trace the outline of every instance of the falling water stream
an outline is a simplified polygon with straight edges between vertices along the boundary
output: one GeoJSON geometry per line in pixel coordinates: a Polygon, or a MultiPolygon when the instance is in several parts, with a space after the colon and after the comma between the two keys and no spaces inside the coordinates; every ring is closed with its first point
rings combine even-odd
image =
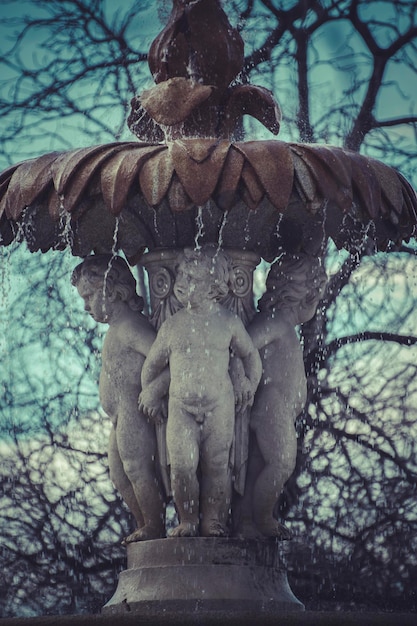
{"type": "MultiPolygon", "coordinates": [[[[384,261],[377,254],[360,263],[364,249],[370,252],[375,236],[375,222],[351,228],[352,216],[344,214],[339,233],[349,235],[352,254],[350,260],[328,247],[325,254],[332,290],[327,293],[327,309],[319,308],[317,326],[303,326],[306,342],[310,331],[314,347],[308,361],[309,393],[307,407],[299,419],[299,465],[280,504],[295,535],[288,564],[300,587],[300,597],[307,598],[315,608],[334,606],[348,611],[360,607],[377,611],[385,600],[389,610],[416,606],[412,578],[417,567],[416,450],[417,363],[415,337],[417,303],[416,250],[414,245],[384,261]]],[[[98,406],[96,379],[102,336],[92,321],[87,319],[71,285],[61,290],[61,281],[67,281],[76,260],[67,255],[65,272],[45,271],[45,285],[33,259],[25,265],[19,258],[19,273],[12,271],[14,249],[2,248],[0,316],[4,335],[0,338],[2,413],[12,432],[13,446],[1,441],[3,490],[0,503],[4,527],[2,551],[7,609],[30,617],[42,608],[46,612],[92,612],[89,596],[95,595],[97,607],[109,593],[124,562],[124,550],[120,546],[120,537],[127,533],[131,521],[111,486],[104,461],[108,424],[98,406]]],[[[211,211],[209,202],[197,207],[191,244],[200,251],[210,228],[211,211]]],[[[64,209],[65,197],[60,195],[59,245],[74,246],[71,214],[64,209]]],[[[17,227],[16,240],[36,244],[35,220],[27,206],[17,227]]],[[[251,249],[251,225],[262,219],[262,210],[248,211],[243,227],[244,248],[251,249]]],[[[263,260],[255,273],[255,299],[262,295],[269,265],[263,260]]],[[[152,209],[155,247],[163,242],[162,213],[152,209]]],[[[225,210],[218,224],[217,251],[223,248],[229,215],[225,210]]],[[[173,127],[160,125],[167,142],[182,134],[186,126],[182,122],[173,127]]],[[[114,225],[111,260],[118,254],[121,225],[118,217],[114,225]]],[[[320,208],[322,241],[331,209],[326,199],[320,208]]],[[[190,56],[186,73],[198,83],[199,71],[195,54],[190,56]]],[[[273,235],[280,242],[283,214],[279,214],[273,235]]],[[[183,565],[191,561],[193,553],[182,551],[183,565]]],[[[103,300],[111,263],[110,259],[103,281],[103,300]]],[[[143,110],[136,123],[139,127],[146,116],[143,110]]],[[[162,62],[167,64],[167,49],[163,50],[162,62]]]]}

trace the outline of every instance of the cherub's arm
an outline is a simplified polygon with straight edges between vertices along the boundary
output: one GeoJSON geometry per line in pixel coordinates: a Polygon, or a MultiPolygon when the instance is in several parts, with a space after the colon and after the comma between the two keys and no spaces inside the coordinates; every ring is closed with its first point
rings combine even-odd
{"type": "Polygon", "coordinates": [[[142,388],[143,388],[150,384],[161,374],[168,364],[169,360],[169,352],[167,331],[166,324],[163,324],[160,329],[153,343],[150,348],[142,369],[141,378],[142,388]]]}
{"type": "Polygon", "coordinates": [[[255,347],[249,335],[240,320],[237,320],[235,327],[231,348],[236,356],[241,358],[245,374],[251,385],[251,398],[252,400],[262,375],[262,365],[258,350],[255,347]]]}
{"type": "Polygon", "coordinates": [[[273,317],[264,313],[258,313],[248,327],[248,332],[252,340],[255,347],[259,350],[263,348],[272,342],[278,339],[284,335],[287,329],[288,325],[283,318],[281,311],[277,311],[273,317]]]}
{"type": "Polygon", "coordinates": [[[138,404],[139,410],[147,415],[155,422],[161,422],[167,418],[167,404],[166,397],[168,392],[170,377],[169,369],[167,366],[159,376],[144,388],[141,392],[138,399],[138,404]]]}
{"type": "Polygon", "coordinates": [[[253,399],[251,384],[245,374],[245,371],[241,359],[235,355],[231,354],[229,369],[229,373],[233,386],[235,398],[235,404],[237,413],[243,412],[251,403],[253,399]]]}
{"type": "Polygon", "coordinates": [[[125,334],[129,347],[140,353],[146,357],[148,354],[156,338],[156,332],[146,317],[141,314],[141,321],[140,332],[137,325],[130,325],[130,331],[126,328],[125,334]]]}
{"type": "Polygon", "coordinates": [[[167,366],[169,361],[169,351],[166,341],[164,325],[162,326],[154,342],[151,347],[143,365],[141,377],[142,389],[138,401],[139,409],[156,422],[161,421],[166,415],[166,409],[163,399],[166,395],[169,387],[170,373],[167,366]]]}

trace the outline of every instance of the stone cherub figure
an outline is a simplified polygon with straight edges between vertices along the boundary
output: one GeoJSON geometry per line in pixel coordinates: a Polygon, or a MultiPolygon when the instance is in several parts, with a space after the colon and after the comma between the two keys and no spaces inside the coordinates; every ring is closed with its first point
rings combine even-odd
{"type": "MultiPolygon", "coordinates": [[[[136,282],[125,261],[120,257],[108,255],[91,255],[75,268],[72,277],[72,284],[76,286],[85,303],[85,308],[96,321],[109,324],[109,329],[105,337],[102,354],[102,366],[99,386],[100,402],[113,423],[109,444],[108,459],[111,479],[136,519],[137,529],[125,539],[124,543],[165,537],[165,503],[156,461],[156,440],[154,426],[138,407],[138,397],[141,390],[140,382],[142,366],[155,338],[155,331],[142,313],[143,300],[136,292],[136,282]]],[[[159,387],[164,386],[167,392],[169,378],[166,370],[158,380],[159,387]]]]}
{"type": "Polygon", "coordinates": [[[234,433],[235,395],[229,372],[230,351],[240,357],[252,399],[262,374],[260,357],[240,319],[219,304],[218,300],[227,293],[230,267],[227,256],[220,250],[208,245],[198,250],[186,249],[179,264],[174,287],[175,296],[184,307],[163,323],[151,348],[142,370],[142,390],[139,407],[156,420],[160,414],[161,394],[154,382],[169,363],[170,379],[166,442],[170,461],[172,491],[180,522],[170,536],[223,536],[227,534],[226,525],[230,507],[231,489],[230,459],[234,433]],[[197,475],[198,466],[201,471],[200,482],[197,475]]]}
{"type": "Polygon", "coordinates": [[[289,538],[289,531],[274,518],[274,508],[285,483],[294,471],[297,451],[295,420],[305,406],[307,389],[302,350],[294,327],[311,319],[323,294],[327,278],[319,259],[302,254],[298,255],[285,255],[272,265],[266,283],[266,291],[259,303],[259,312],[248,327],[248,331],[256,348],[260,351],[263,369],[262,377],[255,396],[250,418],[251,441],[244,497],[236,505],[238,518],[236,533],[244,537],[268,536],[289,538]]]}

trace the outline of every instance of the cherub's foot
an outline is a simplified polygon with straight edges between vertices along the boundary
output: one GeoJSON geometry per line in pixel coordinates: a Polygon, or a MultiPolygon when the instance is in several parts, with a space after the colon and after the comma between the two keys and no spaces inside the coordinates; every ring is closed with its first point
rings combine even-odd
{"type": "Polygon", "coordinates": [[[206,523],[202,522],[202,536],[207,537],[224,537],[228,535],[228,532],[225,526],[221,524],[218,520],[210,520],[206,523]]]}
{"type": "Polygon", "coordinates": [[[163,527],[146,525],[142,527],[137,529],[132,533],[123,539],[122,545],[127,545],[127,544],[136,542],[162,538],[166,536],[163,527]]]}
{"type": "Polygon", "coordinates": [[[169,537],[194,537],[198,536],[198,524],[193,523],[189,522],[182,522],[169,533],[169,537]]]}
{"type": "Polygon", "coordinates": [[[280,523],[273,518],[271,518],[257,524],[257,527],[263,536],[277,538],[281,540],[288,540],[292,538],[291,531],[284,525],[280,523]]]}
{"type": "Polygon", "coordinates": [[[235,537],[239,539],[258,539],[263,537],[263,535],[258,529],[252,520],[243,520],[239,524],[234,532],[235,537]]]}

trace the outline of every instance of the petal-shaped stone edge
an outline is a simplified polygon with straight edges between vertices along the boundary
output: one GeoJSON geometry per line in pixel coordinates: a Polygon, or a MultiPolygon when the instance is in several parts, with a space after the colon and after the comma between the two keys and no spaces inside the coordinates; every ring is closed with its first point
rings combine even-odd
{"type": "Polygon", "coordinates": [[[150,116],[160,125],[170,126],[182,122],[190,115],[193,110],[210,97],[214,87],[200,84],[200,83],[180,77],[176,77],[163,82],[141,93],[140,98],[141,105],[150,116]]]}
{"type": "Polygon", "coordinates": [[[249,84],[243,84],[230,87],[227,95],[223,117],[223,127],[222,134],[228,136],[234,131],[237,121],[241,119],[243,115],[249,115],[257,119],[271,132],[276,135],[279,133],[282,116],[281,110],[272,93],[272,92],[263,87],[249,84]]]}
{"type": "Polygon", "coordinates": [[[322,145],[298,144],[290,144],[291,148],[298,185],[302,190],[314,209],[318,204],[326,199],[336,203],[344,213],[348,211],[352,204],[352,173],[350,161],[346,156],[346,152],[339,148],[335,148],[322,145]]]}
{"type": "Polygon", "coordinates": [[[105,162],[101,170],[101,189],[104,200],[110,212],[114,215],[119,215],[125,205],[129,191],[143,164],[154,155],[164,149],[163,146],[143,146],[136,149],[129,149],[118,153],[105,162]]]}
{"type": "Polygon", "coordinates": [[[52,179],[50,167],[61,153],[54,152],[42,156],[38,158],[23,162],[14,169],[10,167],[8,171],[13,171],[6,187],[7,180],[4,181],[4,185],[2,190],[4,194],[1,199],[0,206],[0,216],[5,212],[6,217],[15,221],[19,218],[23,210],[32,203],[52,185],[52,179]]]}
{"type": "MultiPolygon", "coordinates": [[[[55,191],[61,198],[63,205],[68,212],[72,212],[91,182],[94,175],[101,170],[104,163],[115,154],[122,150],[126,150],[128,146],[118,143],[114,143],[106,146],[97,146],[80,150],[76,150],[63,155],[54,162],[51,167],[55,191]]],[[[134,146],[137,144],[129,144],[134,146]]]]}
{"type": "Polygon", "coordinates": [[[243,154],[237,150],[232,144],[226,156],[225,163],[220,175],[214,196],[217,206],[224,211],[230,210],[236,201],[237,197],[237,192],[242,173],[243,167],[245,163],[245,158],[243,154]]]}
{"type": "Polygon", "coordinates": [[[417,201],[415,192],[407,181],[393,169],[371,158],[335,147],[266,141],[233,144],[215,139],[189,139],[175,141],[168,145],[131,142],[117,143],[61,153],[51,153],[10,168],[0,175],[0,212],[2,229],[6,220],[18,221],[24,209],[35,202],[47,202],[52,221],[61,219],[66,212],[71,212],[75,221],[88,207],[87,197],[101,195],[110,214],[119,215],[125,205],[129,192],[142,192],[149,205],[157,207],[166,196],[173,212],[185,211],[195,205],[202,205],[212,197],[224,211],[230,209],[239,194],[251,209],[256,209],[265,194],[278,212],[285,212],[292,192],[297,190],[308,214],[315,213],[318,207],[328,202],[339,211],[365,224],[374,221],[379,245],[382,250],[390,238],[394,242],[413,236],[417,220],[417,201]]]}
{"type": "Polygon", "coordinates": [[[139,186],[148,204],[155,208],[161,203],[168,192],[174,172],[174,167],[171,155],[166,145],[165,149],[161,151],[152,159],[147,160],[142,167],[139,176],[139,186]]]}
{"type": "Polygon", "coordinates": [[[280,212],[284,211],[288,204],[293,186],[293,175],[294,169],[290,151],[288,149],[288,145],[283,142],[277,141],[254,141],[250,142],[240,142],[233,145],[244,155],[246,161],[250,163],[270,201],[280,212]]]}
{"type": "Polygon", "coordinates": [[[231,144],[225,141],[218,141],[210,139],[192,139],[187,141],[181,140],[173,142],[168,145],[175,171],[187,194],[196,206],[201,206],[207,202],[213,194],[216,187],[231,144]]]}

